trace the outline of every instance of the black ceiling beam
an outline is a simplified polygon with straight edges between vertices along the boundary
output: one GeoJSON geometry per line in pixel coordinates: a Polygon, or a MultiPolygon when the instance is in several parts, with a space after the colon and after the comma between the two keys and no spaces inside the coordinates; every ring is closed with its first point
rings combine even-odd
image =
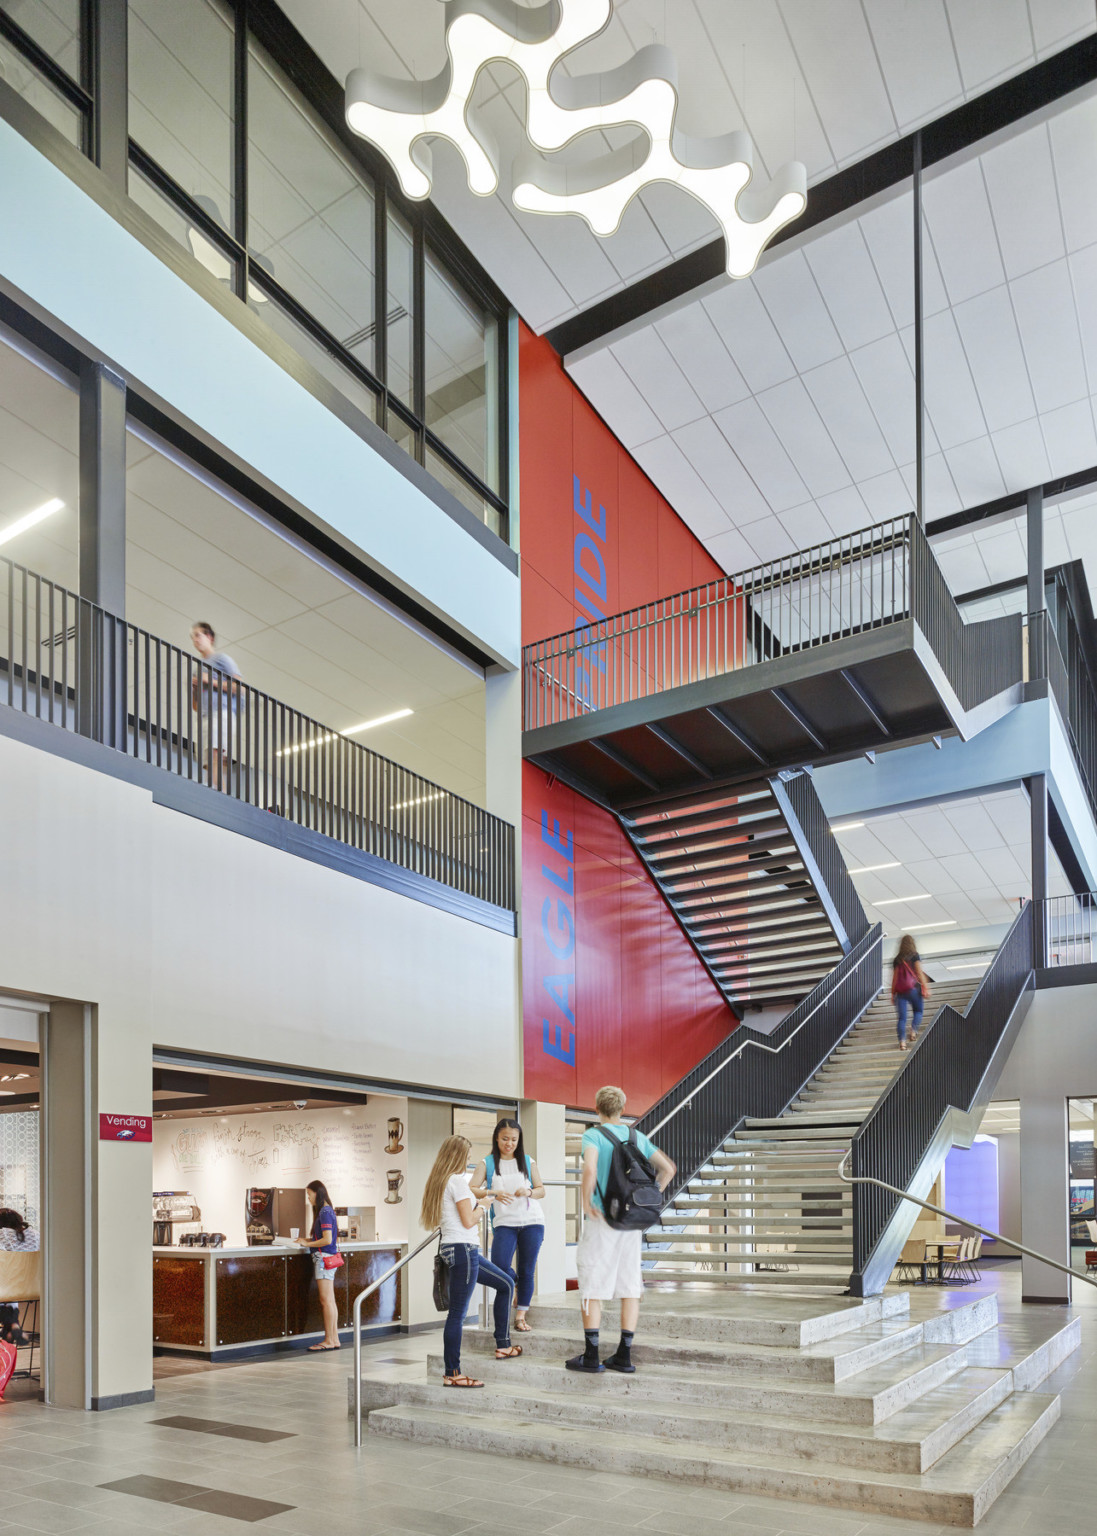
{"type": "MultiPolygon", "coordinates": [[[[921,127],[923,169],[937,164],[1020,122],[1097,79],[1097,35],[1090,35],[921,127]]],[[[722,276],[726,270],[725,241],[720,237],[547,331],[546,337],[562,358],[722,276]]],[[[806,211],[779,231],[769,243],[771,249],[910,179],[915,135],[910,133],[809,188],[806,211]]]]}
{"type": "Polygon", "coordinates": [[[707,713],[720,725],[749,753],[764,767],[768,768],[770,764],[765,755],[743,730],[732,722],[728,716],[717,706],[708,706],[707,713]]]}
{"type": "Polygon", "coordinates": [[[650,724],[646,727],[653,735],[667,746],[706,780],[711,780],[715,777],[713,771],[663,727],[656,724],[650,724]]]}
{"type": "Polygon", "coordinates": [[[794,721],[804,732],[820,751],[825,753],[829,750],[825,742],[799,709],[787,695],[782,688],[776,687],[770,690],[771,695],[785,710],[794,721]]]}
{"type": "Polygon", "coordinates": [[[603,740],[593,738],[589,744],[654,793],[659,793],[660,785],[626,755],[603,740]]]}
{"type": "Polygon", "coordinates": [[[891,736],[891,731],[876,705],[862,684],[853,676],[848,668],[842,668],[839,675],[850,690],[859,701],[880,731],[886,736],[891,736]]]}
{"type": "MultiPolygon", "coordinates": [[[[926,535],[930,538],[960,530],[1014,511],[1022,511],[1026,509],[1029,491],[1024,489],[930,521],[926,526],[926,535]]],[[[1041,488],[1045,504],[1097,484],[1097,465],[1045,483],[1041,488]]]]}

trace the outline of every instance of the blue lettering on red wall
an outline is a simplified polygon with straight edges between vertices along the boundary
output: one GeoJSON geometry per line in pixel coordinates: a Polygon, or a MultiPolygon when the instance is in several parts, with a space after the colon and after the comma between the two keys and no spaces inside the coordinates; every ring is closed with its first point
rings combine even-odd
{"type": "MultiPolygon", "coordinates": [[[[559,868],[548,862],[542,862],[542,875],[564,895],[546,898],[542,904],[541,919],[542,935],[550,952],[559,963],[573,958],[575,947],[575,927],[572,907],[563,897],[574,897],[574,846],[572,830],[562,832],[559,821],[553,819],[551,823],[547,809],[541,809],[542,841],[565,867],[559,868]]],[[[542,977],[543,989],[552,1001],[553,1016],[543,1016],[543,1048],[545,1053],[570,1066],[575,1064],[575,1014],[572,1002],[575,980],[574,968],[569,971],[555,971],[542,977]]]]}
{"type": "MultiPolygon", "coordinates": [[[[597,517],[593,514],[592,492],[588,488],[584,493],[578,476],[573,474],[573,511],[583,525],[575,532],[573,548],[574,597],[580,611],[576,621],[576,629],[580,630],[605,620],[608,601],[608,578],[603,549],[607,541],[607,516],[604,506],[599,505],[597,517]]],[[[584,646],[576,658],[576,693],[581,702],[591,704],[591,665],[604,674],[606,670],[605,641],[584,646]]]]}

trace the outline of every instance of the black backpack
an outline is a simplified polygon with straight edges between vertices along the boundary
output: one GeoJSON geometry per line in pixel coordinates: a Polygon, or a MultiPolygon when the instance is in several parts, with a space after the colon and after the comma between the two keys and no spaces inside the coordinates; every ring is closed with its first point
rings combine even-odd
{"type": "Polygon", "coordinates": [[[661,1223],[662,1193],[659,1189],[655,1169],[639,1148],[635,1128],[629,1127],[627,1140],[621,1140],[603,1125],[598,1127],[611,1144],[612,1152],[606,1186],[603,1195],[603,1212],[608,1225],[616,1229],[642,1230],[661,1223]]]}

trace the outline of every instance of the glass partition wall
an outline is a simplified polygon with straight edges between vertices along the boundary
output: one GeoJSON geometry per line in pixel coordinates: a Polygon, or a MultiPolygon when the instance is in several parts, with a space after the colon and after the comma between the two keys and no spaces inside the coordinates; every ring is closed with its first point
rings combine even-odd
{"type": "Polygon", "coordinates": [[[506,301],[433,208],[404,201],[386,163],[344,125],[341,88],[268,0],[128,0],[126,100],[110,101],[95,51],[102,52],[101,0],[0,0],[0,79],[20,94],[73,145],[96,158],[109,120],[121,125],[128,151],[128,195],[191,257],[428,472],[493,532],[507,540],[506,301]]]}

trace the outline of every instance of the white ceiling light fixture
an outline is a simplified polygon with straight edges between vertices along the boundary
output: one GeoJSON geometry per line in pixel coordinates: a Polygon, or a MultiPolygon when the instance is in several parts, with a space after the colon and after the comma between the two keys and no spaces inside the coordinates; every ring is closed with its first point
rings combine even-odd
{"type": "Polygon", "coordinates": [[[933,893],[919,893],[905,896],[889,898],[879,901],[870,904],[877,907],[881,907],[910,902],[919,901],[925,899],[931,899],[933,893]]]}
{"type": "Polygon", "coordinates": [[[851,868],[847,871],[851,876],[856,875],[863,874],[902,867],[899,860],[875,865],[856,868],[851,868]]]}
{"type": "Polygon", "coordinates": [[[386,715],[369,720],[337,732],[332,731],[280,750],[276,755],[279,757],[292,755],[322,746],[338,738],[352,736],[407,717],[415,712],[410,708],[404,708],[386,715]]]}
{"type": "Polygon", "coordinates": [[[682,188],[709,209],[725,234],[727,272],[736,279],[750,275],[771,237],[806,207],[806,169],[795,160],[779,168],[765,192],[752,188],[753,145],[742,130],[707,139],[689,139],[675,127],[679,103],[676,59],[666,47],[651,44],[615,70],[549,82],[556,66],[572,49],[604,32],[612,15],[612,0],[555,0],[526,10],[504,0],[447,0],[445,7],[446,66],[431,81],[389,79],[358,67],[347,76],[346,117],[351,128],[382,151],[393,165],[406,196],[422,200],[431,193],[432,163],[426,138],[443,138],[455,147],[465,163],[469,188],[478,196],[492,196],[499,184],[499,152],[486,128],[469,110],[473,89],[483,67],[496,62],[510,63],[524,78],[527,135],[534,151],[554,153],[590,131],[636,127],[645,137],[579,165],[562,166],[534,154],[520,157],[514,168],[513,202],[526,212],[579,215],[599,237],[615,233],[630,201],[648,186],[662,181],[682,188]]]}
{"type": "Polygon", "coordinates": [[[862,821],[854,821],[850,822],[833,825],[831,830],[834,834],[863,828],[866,824],[862,821]]]}
{"type": "Polygon", "coordinates": [[[56,512],[64,508],[65,504],[62,499],[52,498],[41,506],[10,524],[0,529],[0,544],[4,544],[37,525],[56,512]]]}
{"type": "Polygon", "coordinates": [[[956,926],[958,920],[940,920],[942,921],[931,922],[909,925],[906,931],[912,932],[940,928],[948,926],[956,926]]]}

